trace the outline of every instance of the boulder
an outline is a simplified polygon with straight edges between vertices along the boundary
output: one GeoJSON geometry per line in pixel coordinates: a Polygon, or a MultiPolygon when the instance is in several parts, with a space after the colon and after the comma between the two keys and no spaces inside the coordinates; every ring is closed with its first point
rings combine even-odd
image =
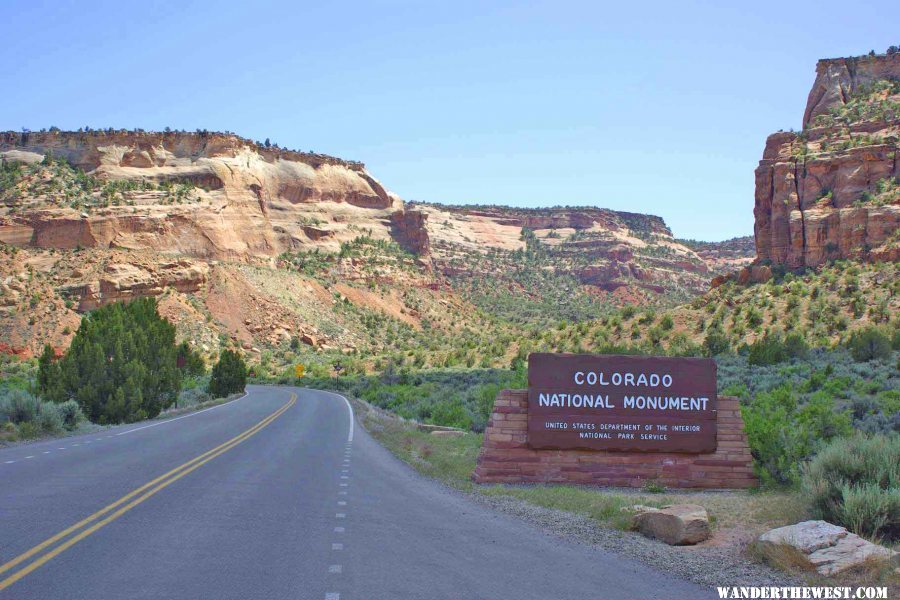
{"type": "Polygon", "coordinates": [[[787,550],[793,554],[796,561],[810,570],[814,570],[823,575],[832,575],[872,560],[896,560],[898,553],[882,546],[870,542],[850,532],[845,528],[820,520],[813,520],[774,529],[762,534],[758,540],[758,547],[762,554],[771,560],[776,560],[787,550]]]}
{"type": "Polygon", "coordinates": [[[647,509],[650,507],[640,507],[642,511],[637,513],[634,519],[634,525],[643,535],[660,540],[670,545],[692,545],[708,539],[710,535],[709,519],[706,509],[699,505],[689,504],[668,505],[660,509],[647,509]]]}

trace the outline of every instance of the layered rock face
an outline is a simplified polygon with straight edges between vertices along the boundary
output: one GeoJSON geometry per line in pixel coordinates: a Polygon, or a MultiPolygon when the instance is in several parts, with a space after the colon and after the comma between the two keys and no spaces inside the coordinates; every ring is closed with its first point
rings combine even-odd
{"type": "Polygon", "coordinates": [[[466,257],[467,253],[478,252],[525,250],[528,243],[523,236],[523,230],[530,231],[536,244],[548,255],[555,271],[573,275],[581,284],[598,291],[623,293],[638,291],[655,296],[677,288],[700,292],[707,290],[710,275],[707,263],[690,248],[674,239],[670,230],[662,219],[656,216],[589,207],[534,209],[489,206],[447,206],[423,204],[416,207],[429,215],[427,225],[434,261],[439,271],[451,277],[462,275],[488,276],[479,270],[485,266],[466,257]]]}
{"type": "Polygon", "coordinates": [[[100,180],[153,186],[190,185],[192,202],[175,204],[161,191],[129,191],[120,205],[106,205],[87,212],[60,202],[48,202],[36,197],[14,210],[0,206],[0,242],[48,248],[100,247],[171,252],[198,258],[251,262],[269,259],[285,251],[309,245],[333,250],[365,228],[377,237],[389,238],[391,214],[403,210],[403,203],[367,172],[363,164],[322,155],[265,147],[228,133],[159,133],[96,131],[83,132],[0,133],[0,159],[37,163],[50,153],[100,180]]]}
{"type": "Polygon", "coordinates": [[[758,261],[794,268],[813,267],[835,259],[880,260],[899,260],[900,254],[896,232],[900,221],[900,190],[898,186],[898,139],[900,135],[900,54],[821,60],[804,115],[804,130],[799,133],[778,132],[768,137],[762,160],[756,170],[755,219],[755,236],[758,261]]]}

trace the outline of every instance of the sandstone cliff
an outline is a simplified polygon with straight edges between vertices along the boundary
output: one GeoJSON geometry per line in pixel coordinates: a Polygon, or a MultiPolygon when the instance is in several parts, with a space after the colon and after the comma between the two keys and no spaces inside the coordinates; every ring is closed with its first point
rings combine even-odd
{"type": "Polygon", "coordinates": [[[428,215],[427,228],[432,244],[433,260],[438,270],[449,277],[491,275],[490,271],[498,267],[495,261],[476,260],[472,255],[483,255],[498,251],[524,251],[529,249],[529,239],[534,246],[531,250],[543,258],[544,269],[572,276],[591,291],[617,294],[622,301],[670,301],[686,297],[685,293],[699,293],[708,288],[709,266],[694,251],[675,240],[663,220],[655,216],[590,207],[527,209],[497,206],[450,206],[424,204],[416,206],[428,215]],[[523,231],[531,232],[532,238],[523,237],[523,231]]]}
{"type": "Polygon", "coordinates": [[[39,163],[47,155],[61,158],[90,177],[121,189],[114,202],[102,201],[101,192],[94,192],[97,202],[71,200],[72,188],[43,194],[22,194],[0,206],[0,242],[46,248],[94,247],[160,251],[200,258],[260,262],[304,245],[333,249],[357,236],[359,230],[371,230],[374,236],[389,238],[391,214],[403,210],[403,202],[384,188],[360,163],[315,154],[265,147],[234,135],[217,133],[156,133],[119,131],[55,132],[0,134],[0,159],[39,163]],[[190,187],[190,201],[173,203],[170,191],[172,185],[190,187]]]}
{"type": "Polygon", "coordinates": [[[814,267],[834,259],[900,260],[897,231],[900,220],[900,194],[897,150],[900,137],[900,53],[820,61],[804,115],[803,132],[778,132],[768,137],[762,160],[756,170],[755,235],[758,261],[794,268],[814,267]]]}

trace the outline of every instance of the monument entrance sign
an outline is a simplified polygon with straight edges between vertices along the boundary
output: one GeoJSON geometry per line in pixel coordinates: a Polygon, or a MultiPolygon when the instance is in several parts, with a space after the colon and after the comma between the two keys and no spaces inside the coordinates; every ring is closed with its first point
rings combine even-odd
{"type": "Polygon", "coordinates": [[[711,359],[633,356],[535,353],[528,357],[528,446],[537,449],[569,449],[709,453],[716,451],[717,430],[716,363],[711,359]]]}

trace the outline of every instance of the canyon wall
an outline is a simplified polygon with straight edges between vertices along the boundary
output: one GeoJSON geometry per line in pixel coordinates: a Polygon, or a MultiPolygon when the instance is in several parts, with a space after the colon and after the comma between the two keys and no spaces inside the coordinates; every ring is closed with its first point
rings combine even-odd
{"type": "Polygon", "coordinates": [[[250,262],[269,259],[289,250],[311,245],[331,249],[359,235],[358,230],[371,230],[374,237],[390,238],[392,213],[403,210],[403,202],[385,189],[359,162],[347,161],[324,155],[266,147],[231,134],[197,132],[150,133],[121,131],[0,133],[0,159],[37,163],[49,154],[102,181],[139,183],[155,187],[185,184],[192,187],[191,202],[174,204],[164,192],[129,191],[126,202],[87,210],[37,196],[18,206],[0,207],[0,242],[46,248],[100,247],[170,252],[198,258],[250,262]]]}
{"type": "Polygon", "coordinates": [[[878,260],[899,260],[900,254],[896,232],[900,221],[900,189],[898,185],[898,140],[900,136],[900,54],[824,60],[818,63],[817,76],[807,103],[801,132],[777,132],[767,139],[763,157],[756,171],[756,187],[754,212],[757,261],[794,268],[814,267],[835,259],[878,260]]]}

